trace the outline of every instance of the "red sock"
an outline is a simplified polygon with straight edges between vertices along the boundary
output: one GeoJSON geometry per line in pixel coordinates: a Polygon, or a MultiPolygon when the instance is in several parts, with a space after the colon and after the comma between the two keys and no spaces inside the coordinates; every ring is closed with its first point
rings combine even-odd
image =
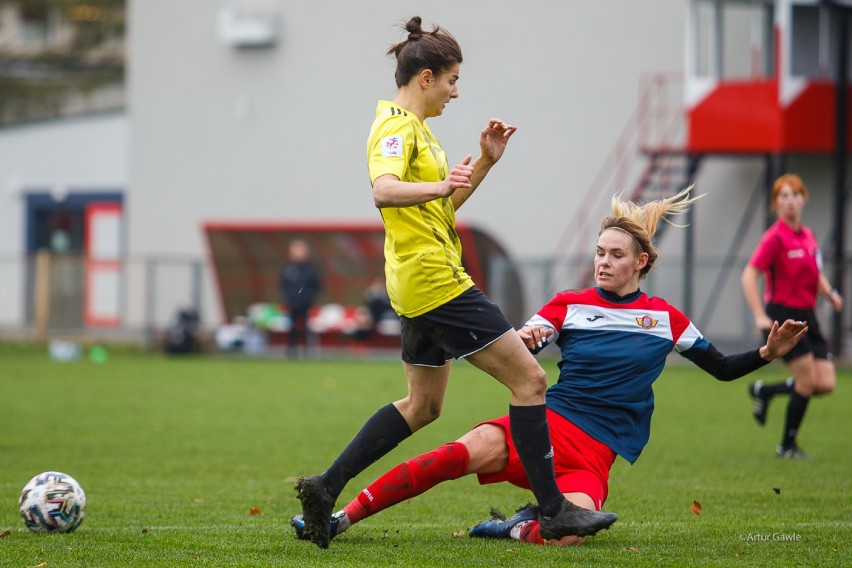
{"type": "Polygon", "coordinates": [[[456,479],[466,474],[469,461],[469,454],[464,444],[452,442],[411,459],[393,468],[360,493],[357,498],[344,507],[344,511],[352,524],[396,504],[421,494],[444,481],[456,479]]]}
{"type": "Polygon", "coordinates": [[[544,541],[540,534],[540,525],[539,521],[529,521],[521,528],[519,541],[529,543],[543,545],[544,541]]]}

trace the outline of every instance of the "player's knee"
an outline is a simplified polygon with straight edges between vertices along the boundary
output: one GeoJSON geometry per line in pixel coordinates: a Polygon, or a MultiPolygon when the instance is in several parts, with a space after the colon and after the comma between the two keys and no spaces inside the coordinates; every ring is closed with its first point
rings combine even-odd
{"type": "Polygon", "coordinates": [[[547,374],[535,359],[531,358],[530,362],[510,368],[502,368],[498,371],[480,367],[488,372],[511,390],[513,397],[513,404],[524,405],[534,405],[543,404],[547,385],[547,374]]]}
{"type": "Polygon", "coordinates": [[[526,385],[533,396],[542,397],[544,396],[547,388],[547,374],[541,366],[537,365],[530,370],[526,385]]]}
{"type": "Polygon", "coordinates": [[[415,431],[435,421],[440,415],[442,411],[442,402],[432,399],[424,399],[416,404],[412,404],[408,407],[410,412],[407,419],[412,430],[415,431]]]}

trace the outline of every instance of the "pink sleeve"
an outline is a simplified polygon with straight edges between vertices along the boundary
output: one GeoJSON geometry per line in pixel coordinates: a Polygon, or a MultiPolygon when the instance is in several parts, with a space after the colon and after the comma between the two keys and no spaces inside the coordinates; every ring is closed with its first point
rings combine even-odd
{"type": "Polygon", "coordinates": [[[764,233],[760,241],[749,260],[749,264],[766,273],[774,263],[778,252],[778,240],[771,229],[764,233]]]}

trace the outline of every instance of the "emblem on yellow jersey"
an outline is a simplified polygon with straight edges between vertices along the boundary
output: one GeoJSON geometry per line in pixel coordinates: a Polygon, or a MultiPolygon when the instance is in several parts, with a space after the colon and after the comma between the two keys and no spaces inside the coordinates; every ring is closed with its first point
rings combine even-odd
{"type": "Polygon", "coordinates": [[[646,330],[651,329],[657,326],[658,320],[651,317],[647,315],[640,317],[636,317],[635,320],[639,326],[646,330]]]}

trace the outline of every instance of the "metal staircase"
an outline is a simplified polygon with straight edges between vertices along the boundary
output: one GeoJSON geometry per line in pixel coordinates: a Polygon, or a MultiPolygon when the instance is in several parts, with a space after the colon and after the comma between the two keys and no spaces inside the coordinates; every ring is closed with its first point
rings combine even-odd
{"type": "MultiPolygon", "coordinates": [[[[610,211],[610,200],[616,193],[622,193],[628,199],[638,203],[673,195],[687,186],[690,175],[689,159],[684,150],[685,130],[681,92],[683,83],[680,75],[658,73],[647,76],[642,83],[639,102],[593,181],[576,206],[573,214],[551,256],[551,280],[548,285],[550,293],[567,288],[585,288],[594,284],[593,266],[588,262],[597,234],[598,224],[610,211]]],[[[667,224],[661,223],[655,239],[661,238],[667,224]]]]}

